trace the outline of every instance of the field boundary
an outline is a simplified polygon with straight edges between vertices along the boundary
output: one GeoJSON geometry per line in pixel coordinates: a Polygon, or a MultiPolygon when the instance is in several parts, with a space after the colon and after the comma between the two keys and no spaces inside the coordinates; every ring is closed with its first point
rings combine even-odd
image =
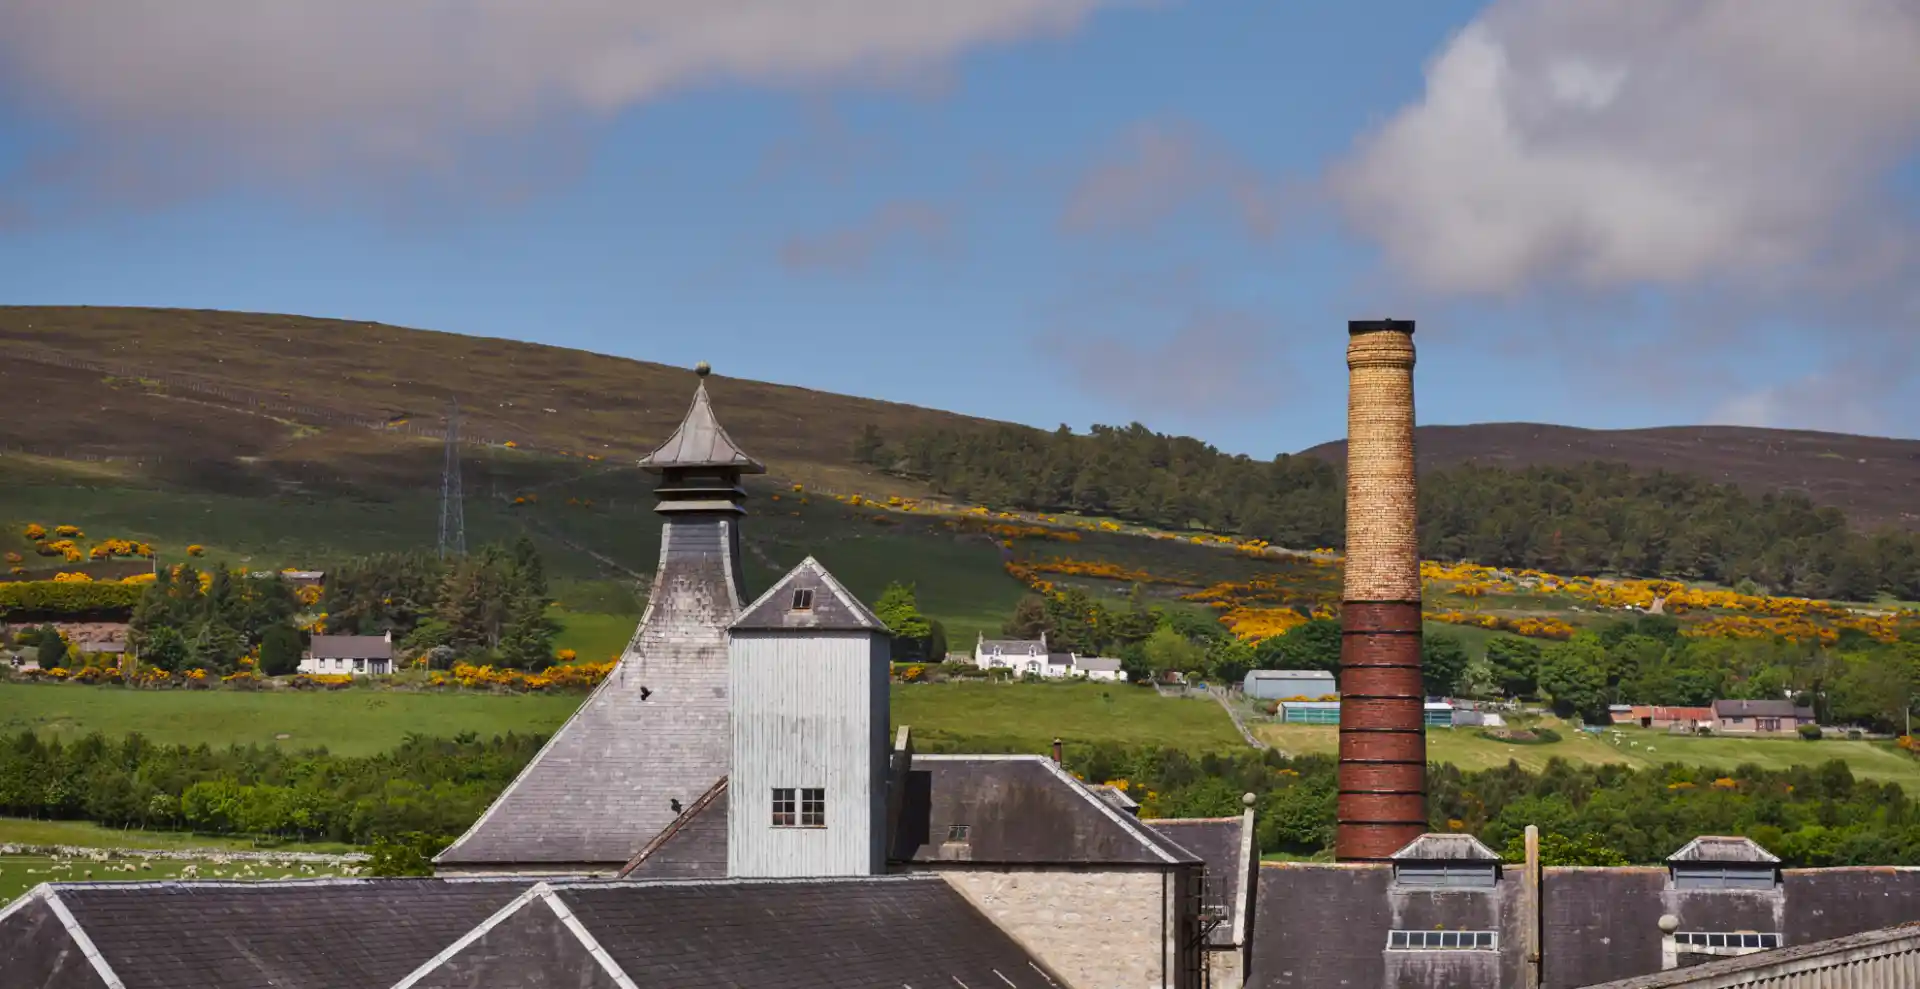
{"type": "Polygon", "coordinates": [[[141,849],[89,846],[0,843],[0,855],[24,855],[98,859],[121,858],[151,858],[193,861],[259,861],[338,865],[358,864],[368,861],[370,857],[367,853],[347,853],[335,854],[308,852],[237,851],[212,848],[158,849],[141,849]]]}

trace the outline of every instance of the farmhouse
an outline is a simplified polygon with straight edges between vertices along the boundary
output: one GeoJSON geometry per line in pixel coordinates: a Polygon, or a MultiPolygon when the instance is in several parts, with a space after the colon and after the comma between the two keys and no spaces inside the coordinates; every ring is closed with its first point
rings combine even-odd
{"type": "Polygon", "coordinates": [[[1619,705],[1608,708],[1611,722],[1616,725],[1629,726],[1667,730],[1671,732],[1689,732],[1703,728],[1712,729],[1715,725],[1714,709],[1710,707],[1687,707],[1619,705]]]}
{"type": "Polygon", "coordinates": [[[1247,673],[1242,682],[1243,694],[1250,699],[1275,700],[1294,698],[1317,700],[1337,694],[1336,680],[1331,672],[1320,670],[1254,670],[1247,673]]]}
{"type": "Polygon", "coordinates": [[[1717,700],[1712,707],[1715,731],[1733,734],[1792,734],[1799,726],[1817,724],[1811,708],[1797,706],[1786,700],[1717,700]]]}
{"type": "Polygon", "coordinates": [[[1011,669],[1019,673],[1032,673],[1042,676],[1048,663],[1049,653],[1044,632],[1037,640],[1006,639],[1002,640],[986,640],[983,634],[978,638],[972,661],[981,669],[1011,669]]]}
{"type": "Polygon", "coordinates": [[[340,635],[315,635],[297,668],[300,673],[321,674],[382,675],[393,672],[391,631],[378,636],[340,635]]]}

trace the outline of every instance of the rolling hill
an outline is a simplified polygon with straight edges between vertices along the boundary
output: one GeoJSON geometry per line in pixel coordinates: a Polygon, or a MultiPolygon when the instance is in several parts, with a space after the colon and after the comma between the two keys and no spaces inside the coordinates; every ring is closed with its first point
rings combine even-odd
{"type": "MultiPolygon", "coordinates": [[[[442,413],[451,397],[461,403],[468,543],[530,535],[541,544],[575,620],[605,625],[615,646],[638,608],[631,588],[651,574],[658,547],[650,479],[632,464],[679,421],[693,382],[684,369],[560,348],[358,322],[228,312],[70,307],[0,307],[0,381],[14,404],[0,430],[0,543],[36,562],[17,532],[27,522],[80,524],[93,537],[150,541],[168,559],[199,543],[209,559],[251,566],[322,566],[349,555],[433,545],[437,533],[442,413]]],[[[868,422],[907,432],[995,425],[952,413],[716,375],[708,383],[723,420],[738,441],[769,464],[770,474],[753,480],[752,524],[745,529],[746,583],[755,590],[810,553],[818,553],[861,596],[874,597],[893,579],[915,582],[927,612],[945,622],[956,645],[997,628],[1027,588],[1008,570],[1002,540],[931,516],[863,511],[847,496],[926,498],[914,481],[875,472],[856,461],[853,440],[868,422]]],[[[1751,489],[1800,489],[1867,522],[1905,518],[1896,490],[1920,482],[1920,443],[1762,430],[1676,429],[1607,433],[1548,426],[1424,427],[1421,452],[1428,466],[1469,461],[1510,466],[1607,458],[1647,467],[1702,470],[1751,489]]],[[[1117,531],[1089,533],[1070,555],[1095,564],[1182,574],[1187,587],[1248,578],[1243,556],[1117,531]]],[[[1308,452],[1338,459],[1337,442],[1308,452]]]]}
{"type": "MultiPolygon", "coordinates": [[[[1625,463],[1638,470],[1660,470],[1701,475],[1717,482],[1735,484],[1751,493],[1796,492],[1819,504],[1840,508],[1861,528],[1897,527],[1920,530],[1920,508],[1912,494],[1920,489],[1920,441],[1819,432],[1719,426],[1694,426],[1623,430],[1597,430],[1529,423],[1489,423],[1462,426],[1436,425],[1416,428],[1417,457],[1423,471],[1463,464],[1515,468],[1539,465],[1566,466],[1598,460],[1625,463]]],[[[1345,441],[1333,441],[1304,450],[1302,454],[1344,463],[1345,441]]]]}

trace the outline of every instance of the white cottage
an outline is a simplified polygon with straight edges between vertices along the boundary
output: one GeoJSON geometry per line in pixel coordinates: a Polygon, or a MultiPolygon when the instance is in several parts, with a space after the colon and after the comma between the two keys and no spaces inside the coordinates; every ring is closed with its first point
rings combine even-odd
{"type": "Polygon", "coordinates": [[[974,656],[975,665],[984,670],[1009,669],[1017,674],[1031,672],[1040,675],[1044,675],[1049,655],[1044,631],[1037,640],[1008,639],[1004,640],[986,640],[983,634],[978,639],[974,656]]]}

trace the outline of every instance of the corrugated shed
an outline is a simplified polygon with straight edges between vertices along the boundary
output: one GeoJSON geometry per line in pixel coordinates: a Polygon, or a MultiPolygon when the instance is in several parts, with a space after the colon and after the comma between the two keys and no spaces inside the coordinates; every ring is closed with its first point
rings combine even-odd
{"type": "Polygon", "coordinates": [[[1744,989],[1763,986],[1769,989],[1905,989],[1920,985],[1920,925],[1908,924],[1899,926],[1715,961],[1669,971],[1590,985],[1585,989],[1744,989]]]}
{"type": "Polygon", "coordinates": [[[736,876],[839,876],[875,874],[885,869],[888,639],[870,631],[763,631],[735,629],[730,650],[734,761],[730,779],[729,874],[736,876]],[[771,826],[774,788],[794,790],[798,802],[807,788],[824,790],[825,827],[771,826]]]}

